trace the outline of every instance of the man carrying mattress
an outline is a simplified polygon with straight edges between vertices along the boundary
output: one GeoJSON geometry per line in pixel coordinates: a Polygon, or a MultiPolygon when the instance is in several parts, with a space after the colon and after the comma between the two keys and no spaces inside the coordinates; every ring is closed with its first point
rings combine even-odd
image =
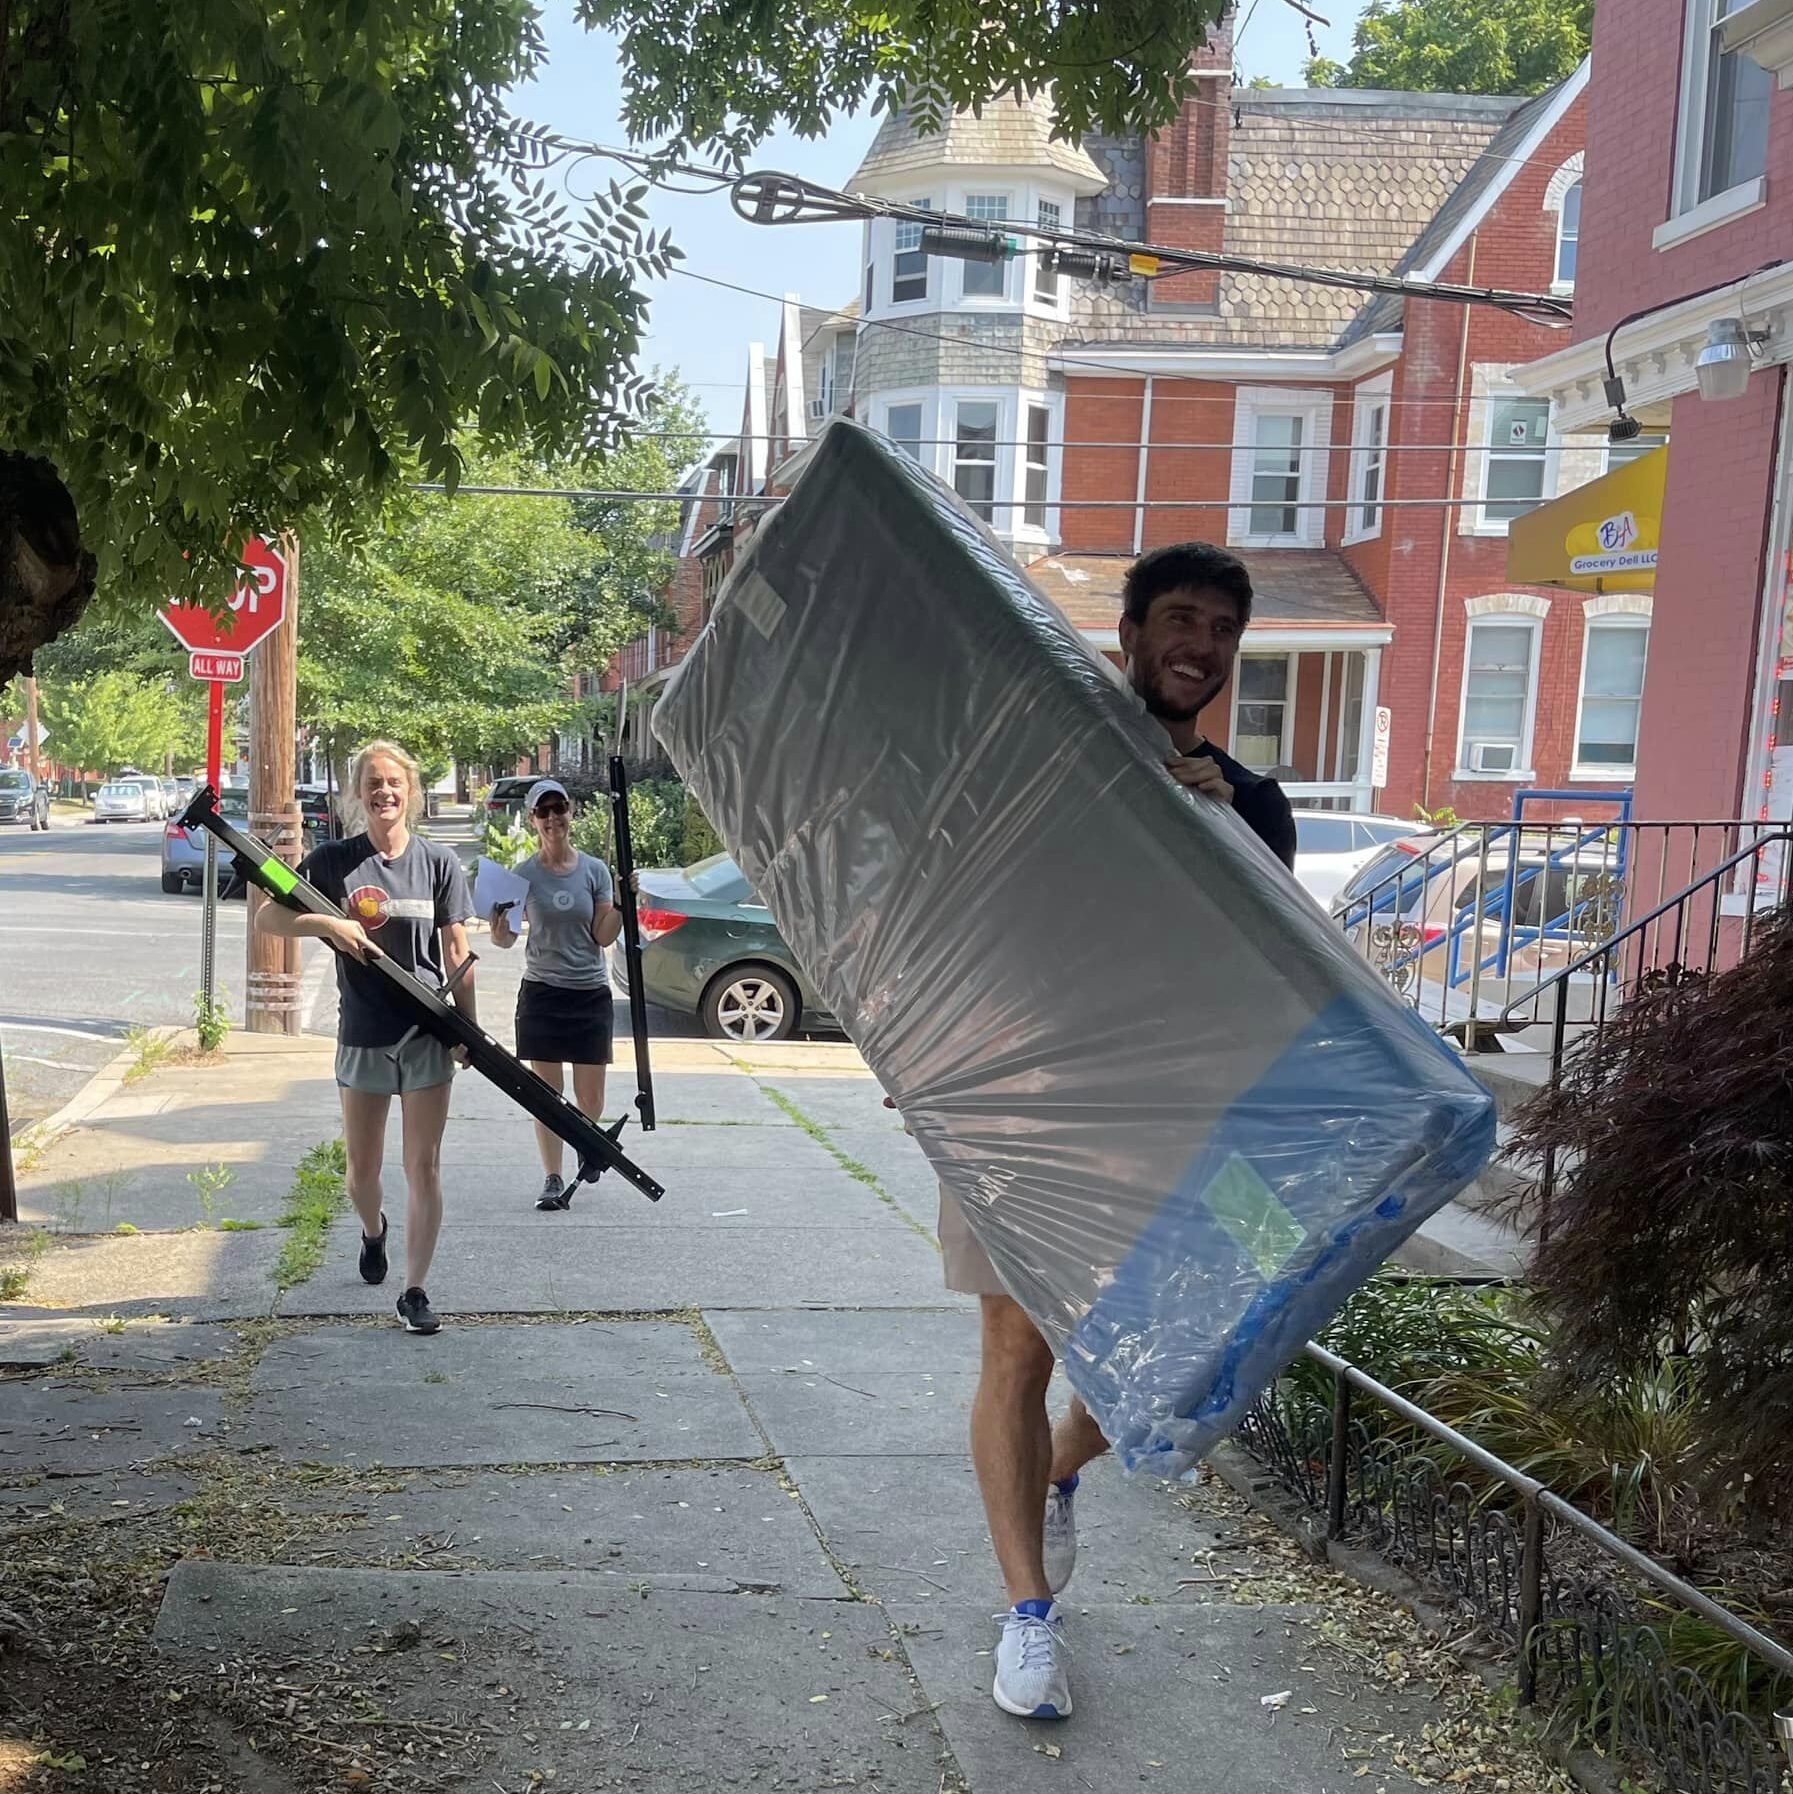
{"type": "MultiPolygon", "coordinates": [[[[1107,1449],[1107,1442],[1080,1399],[1054,1430],[1045,1400],[1054,1365],[1052,1350],[1018,1302],[1008,1295],[955,1198],[942,1189],[939,1232],[948,1287],[981,1299],[983,1363],[971,1421],[972,1452],[996,1555],[1011,1604],[996,1654],[993,1699],[1007,1712],[1023,1717],[1063,1718],[1071,1712],[1062,1617],[1054,1598],[1069,1582],[1076,1559],[1074,1500],[1080,1469],[1107,1449]]],[[[1276,781],[1252,773],[1203,738],[1196,719],[1228,682],[1250,614],[1252,590],[1247,569],[1233,554],[1197,541],[1158,549],[1137,560],[1126,577],[1120,634],[1129,682],[1152,715],[1165,726],[1178,753],[1168,766],[1175,779],[1205,800],[1230,805],[1286,866],[1293,868],[1297,835],[1288,800],[1276,781]]]]}

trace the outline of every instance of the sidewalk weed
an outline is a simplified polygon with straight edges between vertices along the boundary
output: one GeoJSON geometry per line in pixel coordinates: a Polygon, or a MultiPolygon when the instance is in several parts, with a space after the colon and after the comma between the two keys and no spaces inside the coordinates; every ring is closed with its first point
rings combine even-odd
{"type": "Polygon", "coordinates": [[[236,1181],[236,1173],[220,1162],[186,1174],[187,1180],[196,1192],[201,1214],[201,1227],[209,1229],[214,1226],[218,1198],[236,1181]]]}
{"type": "Polygon", "coordinates": [[[826,1129],[806,1113],[781,1090],[756,1078],[758,1087],[798,1128],[828,1152],[846,1174],[866,1187],[902,1221],[931,1245],[937,1244],[928,1229],[903,1209],[883,1186],[873,1171],[839,1147],[826,1129]]]}
{"type": "Polygon", "coordinates": [[[30,1278],[30,1268],[14,1265],[0,1267],[0,1303],[22,1302],[27,1292],[30,1278]]]}
{"type": "Polygon", "coordinates": [[[231,1022],[226,1001],[227,993],[220,987],[216,996],[209,1000],[203,991],[194,993],[195,1029],[199,1048],[202,1053],[210,1054],[221,1048],[231,1028],[231,1022]]]}
{"type": "Polygon", "coordinates": [[[300,1159],[279,1225],[289,1232],[275,1268],[275,1283],[282,1292],[308,1280],[322,1264],[329,1226],[346,1208],[346,1152],[341,1138],[318,1142],[300,1159]]]}
{"type": "Polygon", "coordinates": [[[150,1074],[168,1057],[173,1045],[173,1037],[141,1026],[134,1026],[127,1032],[126,1041],[134,1060],[124,1075],[124,1083],[130,1084],[150,1074]]]}

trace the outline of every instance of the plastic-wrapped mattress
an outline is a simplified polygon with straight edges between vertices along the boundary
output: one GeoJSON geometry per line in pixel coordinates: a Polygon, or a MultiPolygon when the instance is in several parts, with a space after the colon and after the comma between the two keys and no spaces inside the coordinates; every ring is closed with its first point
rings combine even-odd
{"type": "Polygon", "coordinates": [[[1122,682],[949,491],[883,439],[840,420],[814,445],[789,497],[753,535],[655,714],[654,728],[826,1001],[870,1064],[1015,1297],[1034,1317],[1124,1462],[1174,1474],[1230,1431],[1303,1343],[1419,1224],[1477,1174],[1494,1142],[1493,1099],[1353,953],[1237,815],[1180,787],[1164,770],[1170,740],[1122,682]]]}

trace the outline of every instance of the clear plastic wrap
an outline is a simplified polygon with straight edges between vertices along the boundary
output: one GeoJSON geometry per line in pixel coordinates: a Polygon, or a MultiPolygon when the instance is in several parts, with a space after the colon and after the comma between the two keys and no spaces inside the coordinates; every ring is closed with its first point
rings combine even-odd
{"type": "Polygon", "coordinates": [[[1168,738],[1119,678],[947,490],[882,438],[838,420],[811,450],[791,494],[752,537],[654,716],[656,733],[965,1214],[1009,1290],[1037,1321],[1124,1463],[1174,1475],[1231,1430],[1284,1365],[1406,1236],[1477,1174],[1494,1143],[1494,1102],[1461,1063],[1344,944],[1239,817],[1170,779],[1168,738]]]}

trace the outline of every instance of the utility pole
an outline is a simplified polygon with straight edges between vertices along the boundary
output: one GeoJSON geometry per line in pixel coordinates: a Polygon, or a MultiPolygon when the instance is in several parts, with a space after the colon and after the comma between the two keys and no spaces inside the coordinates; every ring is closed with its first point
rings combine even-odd
{"type": "MultiPolygon", "coordinates": [[[[297,537],[288,531],[280,545],[287,564],[285,619],[250,658],[250,832],[268,844],[291,866],[301,858],[301,825],[295,790],[296,670],[300,601],[300,552],[297,537]]],[[[249,1032],[296,1035],[300,1030],[300,942],[258,931],[255,924],[266,897],[253,886],[248,892],[245,1023],[249,1032]]]]}

